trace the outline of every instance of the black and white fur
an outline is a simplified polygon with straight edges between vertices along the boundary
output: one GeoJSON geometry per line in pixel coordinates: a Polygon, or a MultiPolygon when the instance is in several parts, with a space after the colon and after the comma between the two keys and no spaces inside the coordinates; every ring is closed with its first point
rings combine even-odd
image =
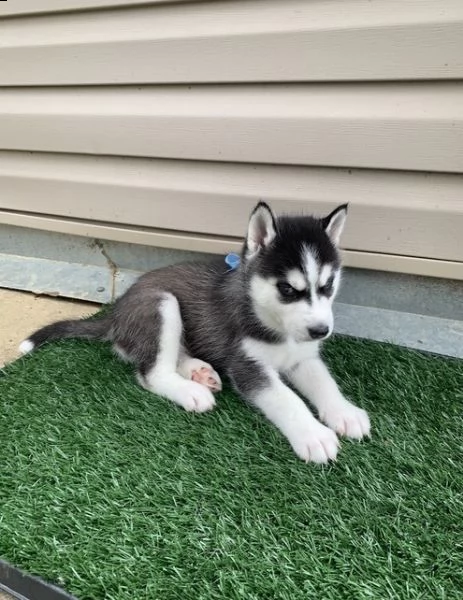
{"type": "Polygon", "coordinates": [[[153,271],[142,276],[115,304],[109,315],[97,320],[63,321],[41,328],[21,344],[21,350],[26,353],[46,342],[56,339],[78,337],[111,341],[117,354],[135,364],[138,382],[151,392],[167,398],[187,410],[201,412],[212,409],[216,403],[213,394],[207,386],[190,379],[194,370],[203,367],[220,383],[218,372],[229,377],[236,391],[252,405],[258,408],[285,435],[297,455],[303,460],[324,463],[336,458],[339,446],[337,434],[357,439],[370,435],[368,414],[345,399],[319,355],[320,341],[328,337],[333,331],[332,304],[340,282],[341,267],[338,245],[347,214],[347,205],[340,206],[325,218],[283,216],[276,218],[266,203],[259,203],[251,214],[239,268],[230,271],[222,258],[203,263],[177,265],[153,271]],[[320,421],[316,419],[300,396],[308,399],[318,413],[320,421]]]}

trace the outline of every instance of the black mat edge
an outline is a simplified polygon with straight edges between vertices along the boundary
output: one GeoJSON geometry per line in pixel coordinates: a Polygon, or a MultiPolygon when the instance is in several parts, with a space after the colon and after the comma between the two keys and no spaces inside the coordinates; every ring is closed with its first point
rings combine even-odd
{"type": "Polygon", "coordinates": [[[36,577],[27,574],[6,562],[0,559],[0,590],[2,589],[18,600],[78,600],[64,591],[36,577]]]}

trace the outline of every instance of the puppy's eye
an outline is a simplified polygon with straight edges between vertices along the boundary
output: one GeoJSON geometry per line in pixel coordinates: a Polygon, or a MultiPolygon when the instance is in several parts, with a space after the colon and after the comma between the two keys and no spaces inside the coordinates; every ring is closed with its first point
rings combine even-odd
{"type": "Polygon", "coordinates": [[[284,282],[282,282],[277,284],[277,287],[281,295],[286,298],[294,298],[298,296],[299,292],[289,284],[284,282]]]}
{"type": "Polygon", "coordinates": [[[320,295],[327,296],[331,296],[331,295],[333,291],[333,280],[331,279],[323,286],[319,287],[318,291],[320,295]]]}
{"type": "Polygon", "coordinates": [[[326,285],[319,288],[319,293],[322,295],[330,295],[332,291],[332,285],[326,285]]]}

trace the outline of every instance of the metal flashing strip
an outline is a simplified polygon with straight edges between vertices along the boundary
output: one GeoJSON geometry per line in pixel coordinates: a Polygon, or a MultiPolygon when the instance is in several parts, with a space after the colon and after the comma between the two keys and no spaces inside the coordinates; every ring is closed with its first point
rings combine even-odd
{"type": "Polygon", "coordinates": [[[27,574],[6,562],[0,559],[0,592],[3,591],[13,597],[14,600],[75,600],[77,599],[64,591],[36,577],[27,574]]]}
{"type": "Polygon", "coordinates": [[[338,303],[335,307],[335,333],[389,343],[441,355],[463,359],[463,321],[415,314],[385,309],[338,303]]]}

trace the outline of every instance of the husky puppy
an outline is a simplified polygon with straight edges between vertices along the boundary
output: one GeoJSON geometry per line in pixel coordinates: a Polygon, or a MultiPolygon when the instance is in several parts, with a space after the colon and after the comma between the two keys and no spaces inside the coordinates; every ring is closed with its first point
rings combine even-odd
{"type": "Polygon", "coordinates": [[[297,455],[305,461],[325,463],[336,458],[339,447],[337,434],[357,439],[370,435],[370,426],[368,414],[344,398],[319,355],[320,342],[329,337],[333,329],[332,304],[340,282],[341,269],[338,242],[346,220],[347,205],[341,205],[323,219],[306,216],[281,216],[276,218],[267,204],[260,202],[251,214],[239,266],[231,270],[221,257],[204,263],[176,265],[143,274],[118,300],[108,315],[96,320],[71,320],[54,323],[37,331],[20,345],[23,354],[48,341],[64,338],[83,338],[110,341],[118,355],[135,364],[138,382],[149,391],[169,399],[188,411],[205,412],[215,406],[214,392],[221,389],[220,374],[229,378],[235,390],[247,401],[262,412],[286,437],[297,455]],[[308,399],[317,411],[320,421],[316,419],[294,389],[308,399]]]}

